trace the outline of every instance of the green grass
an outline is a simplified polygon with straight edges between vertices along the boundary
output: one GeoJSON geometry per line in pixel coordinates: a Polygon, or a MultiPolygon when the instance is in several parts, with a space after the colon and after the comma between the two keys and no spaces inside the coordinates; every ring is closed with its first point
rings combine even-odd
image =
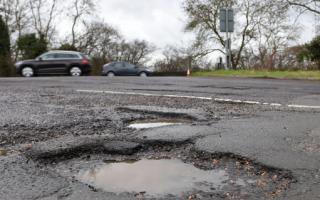
{"type": "Polygon", "coordinates": [[[247,70],[216,70],[214,71],[203,71],[193,72],[192,75],[194,77],[241,77],[262,78],[268,78],[287,79],[305,79],[316,80],[320,80],[320,71],[279,71],[247,70]]]}

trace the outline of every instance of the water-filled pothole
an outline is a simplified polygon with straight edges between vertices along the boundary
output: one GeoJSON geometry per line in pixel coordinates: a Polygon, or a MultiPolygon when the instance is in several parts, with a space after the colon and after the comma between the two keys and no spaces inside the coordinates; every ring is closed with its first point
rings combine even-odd
{"type": "MultiPolygon", "coordinates": [[[[197,191],[207,192],[220,190],[226,185],[229,178],[228,173],[223,170],[201,170],[190,164],[187,164],[177,159],[149,160],[144,159],[137,162],[109,163],[101,167],[86,171],[79,174],[79,180],[96,188],[104,190],[108,192],[119,193],[127,192],[132,193],[144,193],[150,196],[165,196],[167,195],[182,196],[188,192],[197,191]]],[[[244,180],[239,180],[239,183],[245,184],[244,180]]]]}
{"type": "Polygon", "coordinates": [[[162,145],[160,144],[144,148],[132,155],[98,154],[86,154],[67,160],[47,160],[44,164],[64,177],[75,178],[79,181],[88,185],[90,189],[96,192],[101,192],[105,191],[122,195],[132,195],[136,197],[150,197],[154,199],[189,199],[190,196],[199,195],[204,199],[270,199],[282,196],[294,180],[290,172],[284,170],[272,168],[254,163],[253,161],[230,154],[213,154],[202,152],[192,151],[193,145],[189,144],[175,145],[162,145]]]}

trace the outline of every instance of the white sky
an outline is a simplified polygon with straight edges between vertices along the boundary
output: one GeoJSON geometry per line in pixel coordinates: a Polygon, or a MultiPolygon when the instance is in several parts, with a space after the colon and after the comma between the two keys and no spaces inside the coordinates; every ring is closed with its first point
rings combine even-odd
{"type": "MultiPolygon", "coordinates": [[[[117,28],[124,37],[129,40],[136,39],[142,39],[152,43],[161,49],[167,45],[182,45],[192,39],[192,33],[184,33],[184,26],[186,22],[186,16],[182,8],[182,4],[183,0],[98,0],[97,13],[97,17],[117,28]]],[[[305,14],[299,20],[303,27],[300,40],[296,43],[302,44],[312,39],[315,35],[314,27],[315,23],[315,17],[309,14],[305,14]]],[[[66,23],[62,23],[65,27],[66,23]]]]}
{"type": "MultiPolygon", "coordinates": [[[[144,39],[162,47],[168,44],[173,45],[181,43],[186,40],[190,39],[190,34],[188,34],[183,31],[186,20],[185,12],[183,12],[182,5],[183,0],[100,0],[98,11],[100,16],[107,22],[117,27],[126,38],[131,39],[139,38],[140,39],[144,39]]],[[[300,22],[304,26],[299,43],[309,40],[314,36],[314,31],[315,19],[311,14],[306,14],[301,17],[300,22]]]]}
{"type": "Polygon", "coordinates": [[[173,45],[180,44],[191,38],[191,34],[188,34],[183,31],[186,17],[182,9],[182,4],[183,0],[104,0],[99,3],[101,5],[98,9],[100,18],[101,16],[104,21],[119,29],[122,34],[128,39],[137,39],[135,38],[146,40],[156,45],[161,48],[167,45],[173,45]]]}

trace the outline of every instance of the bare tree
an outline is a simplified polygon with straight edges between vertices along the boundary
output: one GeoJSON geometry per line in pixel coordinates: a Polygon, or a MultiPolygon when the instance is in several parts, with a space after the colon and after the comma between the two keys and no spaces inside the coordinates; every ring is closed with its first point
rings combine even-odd
{"type": "Polygon", "coordinates": [[[71,45],[74,46],[76,45],[76,28],[78,24],[84,16],[92,14],[95,9],[95,0],[72,0],[69,9],[73,11],[69,14],[72,19],[72,25],[71,29],[72,35],[71,45]]]}
{"type": "Polygon", "coordinates": [[[58,4],[61,0],[28,0],[29,7],[31,12],[31,16],[34,29],[35,29],[39,36],[42,35],[50,42],[52,38],[55,30],[55,26],[54,21],[58,14],[59,14],[58,9],[58,4]]]}
{"type": "Polygon", "coordinates": [[[79,37],[78,43],[76,44],[79,49],[84,52],[91,56],[103,58],[107,58],[114,50],[115,49],[117,49],[117,42],[122,40],[122,39],[119,33],[116,29],[109,25],[103,22],[93,22],[91,23],[85,23],[84,25],[85,27],[82,34],[79,37]]]}
{"type": "Polygon", "coordinates": [[[158,60],[154,65],[155,71],[159,72],[172,73],[186,72],[190,63],[190,61],[185,53],[186,53],[184,48],[179,48],[172,46],[167,46],[163,52],[163,58],[158,60]]]}
{"type": "Polygon", "coordinates": [[[154,65],[155,70],[159,72],[181,73],[185,74],[189,68],[189,70],[195,70],[200,68],[200,66],[203,68],[209,68],[210,62],[203,56],[207,53],[201,49],[197,49],[197,48],[193,43],[192,45],[186,46],[167,46],[164,50],[162,54],[163,54],[163,58],[156,61],[154,65]]]}
{"type": "MultiPolygon", "coordinates": [[[[289,17],[287,12],[287,7],[283,5],[278,1],[274,1],[273,5],[268,8],[264,14],[265,18],[261,19],[257,27],[257,32],[256,36],[251,44],[247,48],[251,48],[251,55],[256,56],[256,62],[254,67],[256,67],[270,70],[275,69],[284,68],[283,59],[283,54],[284,50],[288,47],[290,42],[295,41],[298,37],[299,32],[300,28],[296,24],[289,21],[289,17]]],[[[246,63],[243,63],[249,67],[251,66],[246,63]]]]}
{"type": "Polygon", "coordinates": [[[12,16],[12,9],[11,2],[8,1],[10,0],[0,0],[0,13],[3,18],[4,22],[9,26],[12,16]]]}
{"type": "Polygon", "coordinates": [[[0,15],[4,16],[5,21],[9,29],[11,44],[11,53],[13,61],[16,61],[19,55],[16,43],[16,41],[21,35],[29,30],[29,28],[30,22],[29,24],[30,17],[28,8],[28,4],[26,0],[0,0],[0,15]]]}
{"type": "Polygon", "coordinates": [[[299,8],[303,10],[306,10],[316,14],[320,15],[320,1],[318,0],[285,0],[287,4],[288,3],[291,6],[299,8]]]}
{"type": "Polygon", "coordinates": [[[259,33],[258,31],[264,19],[268,19],[269,13],[287,13],[288,7],[280,4],[278,0],[268,0],[264,1],[256,0],[238,0],[240,1],[232,0],[185,0],[184,9],[188,16],[189,20],[186,29],[192,31],[196,31],[199,38],[202,38],[203,43],[207,45],[210,43],[211,47],[208,48],[207,52],[209,53],[218,49],[224,49],[226,46],[225,37],[219,30],[219,10],[222,8],[232,7],[236,12],[236,29],[233,35],[233,47],[231,60],[234,68],[237,68],[241,62],[242,55],[247,46],[250,45],[259,33]]]}
{"type": "Polygon", "coordinates": [[[21,36],[22,32],[27,29],[29,22],[30,17],[28,15],[27,2],[24,0],[0,0],[0,14],[4,17],[5,21],[9,27],[10,33],[16,33],[17,31],[18,37],[21,36]]]}
{"type": "Polygon", "coordinates": [[[119,45],[118,50],[119,50],[118,55],[112,60],[124,61],[129,62],[135,64],[144,64],[148,61],[148,57],[153,51],[154,53],[155,48],[154,46],[150,44],[146,41],[135,40],[131,42],[127,42],[123,40],[119,45]]]}

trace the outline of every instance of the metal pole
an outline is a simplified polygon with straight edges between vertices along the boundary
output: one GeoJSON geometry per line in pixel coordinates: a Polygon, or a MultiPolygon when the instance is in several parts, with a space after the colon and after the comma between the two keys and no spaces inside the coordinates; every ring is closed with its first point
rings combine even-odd
{"type": "Polygon", "coordinates": [[[233,33],[230,33],[228,41],[228,50],[229,64],[229,68],[232,69],[233,69],[232,62],[232,58],[231,43],[231,34],[233,33]]]}
{"type": "Polygon", "coordinates": [[[229,44],[228,46],[229,40],[229,16],[228,9],[226,9],[226,44],[225,42],[226,48],[226,69],[229,69],[229,46],[228,48],[229,44]]]}

